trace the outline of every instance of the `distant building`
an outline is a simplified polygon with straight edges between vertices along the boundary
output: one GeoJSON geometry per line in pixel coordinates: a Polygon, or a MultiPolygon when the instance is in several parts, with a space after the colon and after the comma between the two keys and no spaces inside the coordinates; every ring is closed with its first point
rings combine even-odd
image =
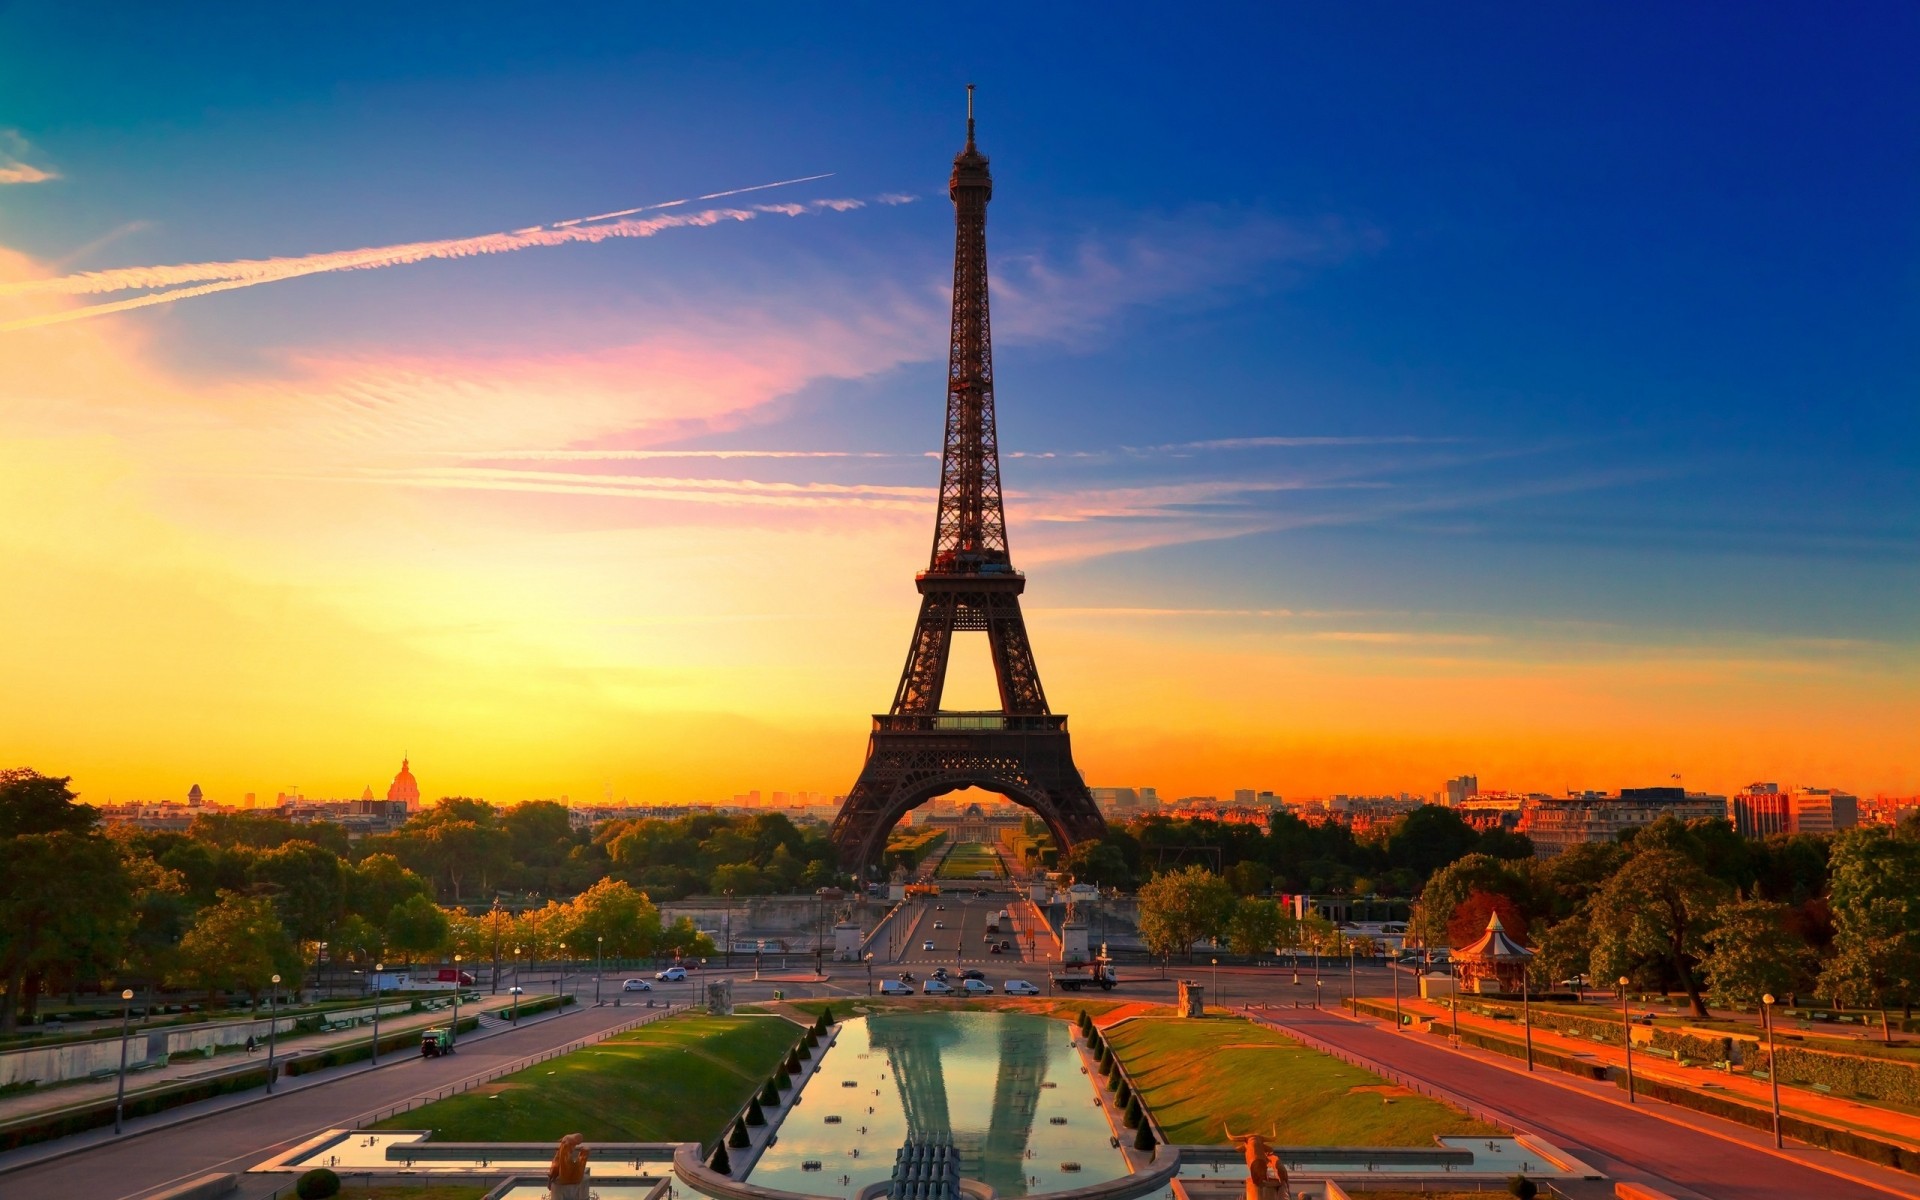
{"type": "Polygon", "coordinates": [[[1666,815],[1683,821],[1701,818],[1725,819],[1729,813],[1726,797],[1687,792],[1681,787],[1624,788],[1616,795],[1593,792],[1571,794],[1566,797],[1530,801],[1524,809],[1516,831],[1531,839],[1537,857],[1551,857],[1576,844],[1617,841],[1621,833],[1646,826],[1666,815]]]}
{"type": "Polygon", "coordinates": [[[1731,804],[1732,818],[1737,832],[1746,837],[1759,838],[1792,832],[1792,814],[1789,796],[1781,792],[1776,783],[1754,783],[1733,798],[1731,804]]]}
{"type": "Polygon", "coordinates": [[[1256,800],[1256,789],[1235,789],[1233,803],[1239,806],[1248,806],[1254,804],[1256,800]]]}
{"type": "Polygon", "coordinates": [[[1447,805],[1456,807],[1479,793],[1477,775],[1464,775],[1446,780],[1444,789],[1447,805]]]}
{"type": "Polygon", "coordinates": [[[1852,794],[1828,788],[1796,788],[1790,795],[1794,833],[1830,833],[1859,825],[1859,799],[1852,794]]]}
{"type": "Polygon", "coordinates": [[[409,759],[403,755],[402,767],[387,790],[387,800],[404,803],[408,812],[418,811],[420,804],[420,792],[417,781],[411,772],[409,759]]]}
{"type": "Polygon", "coordinates": [[[187,795],[187,801],[190,806],[199,806],[203,804],[204,800],[204,796],[200,786],[196,783],[191,786],[187,795]]]}

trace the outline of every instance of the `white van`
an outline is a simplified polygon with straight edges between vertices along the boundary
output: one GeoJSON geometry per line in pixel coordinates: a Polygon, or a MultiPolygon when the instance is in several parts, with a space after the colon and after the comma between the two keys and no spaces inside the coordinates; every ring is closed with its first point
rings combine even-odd
{"type": "Polygon", "coordinates": [[[911,985],[897,980],[883,980],[880,984],[880,994],[888,996],[913,995],[915,991],[911,985]]]}

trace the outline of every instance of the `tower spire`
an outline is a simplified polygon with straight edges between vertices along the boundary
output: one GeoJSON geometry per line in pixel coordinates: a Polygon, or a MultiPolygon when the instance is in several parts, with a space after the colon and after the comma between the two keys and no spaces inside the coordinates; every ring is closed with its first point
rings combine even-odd
{"type": "Polygon", "coordinates": [[[973,150],[975,143],[974,95],[975,85],[970,83],[966,85],[967,95],[967,150],[973,150]]]}

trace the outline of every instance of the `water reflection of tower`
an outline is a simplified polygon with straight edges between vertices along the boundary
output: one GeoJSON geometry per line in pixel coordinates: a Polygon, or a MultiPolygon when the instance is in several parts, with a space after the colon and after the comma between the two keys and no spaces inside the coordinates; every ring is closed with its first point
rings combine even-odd
{"type": "Polygon", "coordinates": [[[901,1099],[909,1139],[950,1140],[960,1155],[962,1175],[990,1184],[1002,1197],[1027,1194],[1025,1156],[1047,1067],[1049,1025],[1043,1018],[1023,1019],[1005,1015],[995,1021],[994,1097],[987,1129],[955,1129],[949,1112],[945,1052],[966,1042],[967,1016],[928,1020],[909,1015],[875,1015],[869,1018],[869,1044],[885,1052],[901,1099]]]}

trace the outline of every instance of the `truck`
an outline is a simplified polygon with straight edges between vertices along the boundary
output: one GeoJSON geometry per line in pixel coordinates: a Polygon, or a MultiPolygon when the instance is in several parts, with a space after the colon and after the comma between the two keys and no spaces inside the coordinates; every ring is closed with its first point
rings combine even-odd
{"type": "Polygon", "coordinates": [[[1058,990],[1070,992],[1096,987],[1102,990],[1111,990],[1118,984],[1112,961],[1103,955],[1086,962],[1075,964],[1063,964],[1062,968],[1051,976],[1053,986],[1058,990]]]}
{"type": "Polygon", "coordinates": [[[430,1028],[422,1031],[421,1044],[421,1055],[429,1058],[452,1054],[454,1050],[451,1030],[447,1028],[430,1028]]]}

